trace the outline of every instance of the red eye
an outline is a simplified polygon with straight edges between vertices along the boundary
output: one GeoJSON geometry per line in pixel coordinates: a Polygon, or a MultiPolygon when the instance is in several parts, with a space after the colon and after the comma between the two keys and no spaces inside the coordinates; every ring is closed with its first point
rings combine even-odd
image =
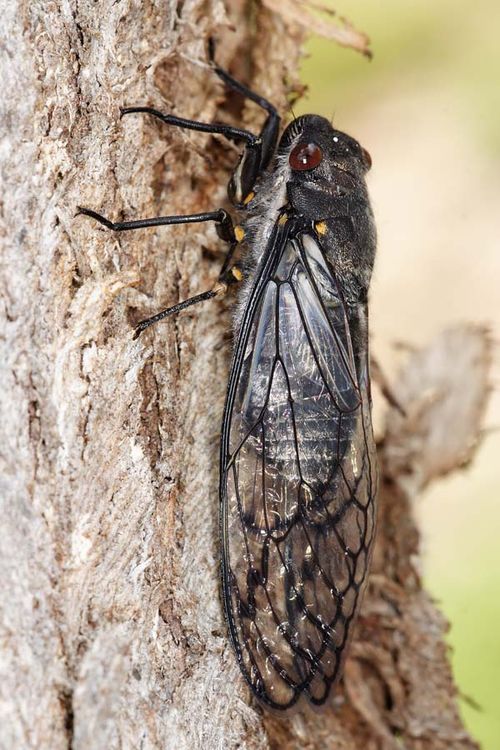
{"type": "Polygon", "coordinates": [[[310,142],[311,143],[299,143],[291,152],[289,158],[289,162],[292,169],[297,170],[304,171],[313,169],[319,165],[322,160],[322,151],[320,147],[314,143],[310,142]]]}
{"type": "Polygon", "coordinates": [[[372,161],[371,156],[367,150],[363,148],[361,148],[362,158],[362,160],[367,170],[369,170],[370,169],[372,165],[372,161]]]}

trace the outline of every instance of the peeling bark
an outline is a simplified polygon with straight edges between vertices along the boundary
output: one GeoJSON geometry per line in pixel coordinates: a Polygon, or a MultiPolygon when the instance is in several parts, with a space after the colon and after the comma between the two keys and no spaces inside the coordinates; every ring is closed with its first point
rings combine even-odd
{"type": "Polygon", "coordinates": [[[218,431],[228,365],[229,306],[218,302],[162,326],[133,343],[130,325],[150,313],[210,286],[220,263],[207,248],[217,248],[214,230],[201,227],[162,228],[117,236],[74,214],[77,204],[91,207],[114,219],[207,210],[222,205],[232,152],[203,135],[164,128],[140,116],[119,120],[119,106],[144,103],[205,120],[234,117],[254,127],[260,114],[225,94],[206,65],[205,41],[211,34],[218,36],[220,61],[285,109],[285,93],[294,83],[302,31],[283,16],[257,4],[232,2],[230,18],[221,0],[40,3],[19,0],[2,4],[2,170],[2,409],[0,558],[2,589],[0,684],[0,744],[2,748],[108,748],[412,748],[429,750],[476,747],[460,724],[443,636],[447,625],[421,587],[415,567],[419,536],[410,510],[415,497],[428,481],[470,459],[487,390],[488,338],[483,330],[464,328],[445,334],[413,361],[395,389],[407,417],[391,412],[381,453],[383,471],[379,532],[372,577],[344,680],[331,706],[320,712],[297,711],[286,719],[268,715],[250,701],[226,636],[218,590],[217,509],[218,431]],[[468,412],[454,393],[471,393],[468,412]]]}

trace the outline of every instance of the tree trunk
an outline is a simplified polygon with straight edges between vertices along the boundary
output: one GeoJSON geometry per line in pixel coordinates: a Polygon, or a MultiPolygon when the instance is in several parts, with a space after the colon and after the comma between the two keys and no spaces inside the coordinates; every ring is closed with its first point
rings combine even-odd
{"type": "Polygon", "coordinates": [[[120,105],[144,104],[207,121],[218,117],[256,125],[259,113],[224,92],[206,63],[206,39],[217,36],[219,60],[285,110],[284,80],[294,79],[303,30],[278,10],[236,0],[228,16],[222,0],[31,3],[26,0],[4,0],[2,7],[3,258],[0,274],[4,315],[2,342],[2,472],[0,558],[2,584],[0,748],[100,750],[187,748],[474,748],[459,720],[444,642],[445,622],[421,588],[414,564],[419,542],[410,507],[417,492],[434,476],[462,463],[477,435],[485,395],[489,343],[485,331],[463,328],[446,334],[414,358],[396,390],[408,416],[392,411],[381,453],[383,471],[378,538],[371,581],[343,682],[330,706],[315,714],[303,708],[286,717],[271,716],[250,700],[228,641],[219,596],[217,521],[218,431],[228,369],[230,317],[227,304],[215,303],[182,315],[133,341],[130,325],[152,312],[211,286],[218,272],[216,232],[203,226],[164,228],[117,235],[74,213],[78,204],[96,209],[114,220],[207,210],[224,204],[228,169],[236,154],[209,136],[160,126],[140,114],[119,120],[120,105]],[[441,434],[454,434],[454,444],[432,453],[441,434]],[[454,399],[466,383],[470,402],[454,399]]]}

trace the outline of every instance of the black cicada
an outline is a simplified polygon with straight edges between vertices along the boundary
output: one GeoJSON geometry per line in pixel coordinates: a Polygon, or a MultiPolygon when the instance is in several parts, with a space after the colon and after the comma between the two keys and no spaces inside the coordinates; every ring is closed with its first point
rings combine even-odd
{"type": "Polygon", "coordinates": [[[236,227],[225,209],[202,214],[164,217],[114,224],[91,210],[79,209],[114,230],[213,220],[220,237],[229,243],[229,251],[216,287],[138,324],[136,336],[152,323],[197,302],[224,293],[229,285],[241,282],[234,324],[235,345],[222,426],[220,462],[220,495],[223,601],[230,634],[243,675],[257,698],[275,709],[289,709],[304,693],[313,704],[323,704],[340,674],[367,575],[376,522],[377,463],[372,429],[368,352],[367,294],[375,255],[376,235],[364,178],[371,158],[357,142],[317,115],[303,115],[289,124],[278,142],[280,120],[274,107],[214,64],[214,70],[226,85],[261,106],[268,114],[259,136],[225,124],[207,124],[163,114],[148,107],[126,108],[122,113],[145,112],[170,125],[222,135],[246,145],[228,186],[229,199],[246,218],[236,227]],[[244,247],[242,267],[232,263],[234,250],[242,242],[244,247]]]}

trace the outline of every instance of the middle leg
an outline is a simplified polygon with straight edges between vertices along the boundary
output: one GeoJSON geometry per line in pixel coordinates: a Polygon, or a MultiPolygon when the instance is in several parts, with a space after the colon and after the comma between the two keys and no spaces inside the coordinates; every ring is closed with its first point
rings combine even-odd
{"type": "Polygon", "coordinates": [[[135,329],[134,339],[138,337],[142,331],[151,325],[169,316],[177,313],[193,305],[207,300],[217,296],[224,296],[229,286],[241,281],[243,277],[239,268],[235,266],[229,267],[238,243],[234,225],[231,216],[223,209],[198,214],[180,215],[175,215],[120,222],[113,222],[97,212],[83,207],[77,207],[77,215],[89,216],[113,231],[127,231],[157,226],[205,222],[214,221],[219,238],[228,243],[229,248],[219,274],[218,280],[212,289],[181,302],[173,306],[163,310],[151,317],[139,322],[135,329]]]}

